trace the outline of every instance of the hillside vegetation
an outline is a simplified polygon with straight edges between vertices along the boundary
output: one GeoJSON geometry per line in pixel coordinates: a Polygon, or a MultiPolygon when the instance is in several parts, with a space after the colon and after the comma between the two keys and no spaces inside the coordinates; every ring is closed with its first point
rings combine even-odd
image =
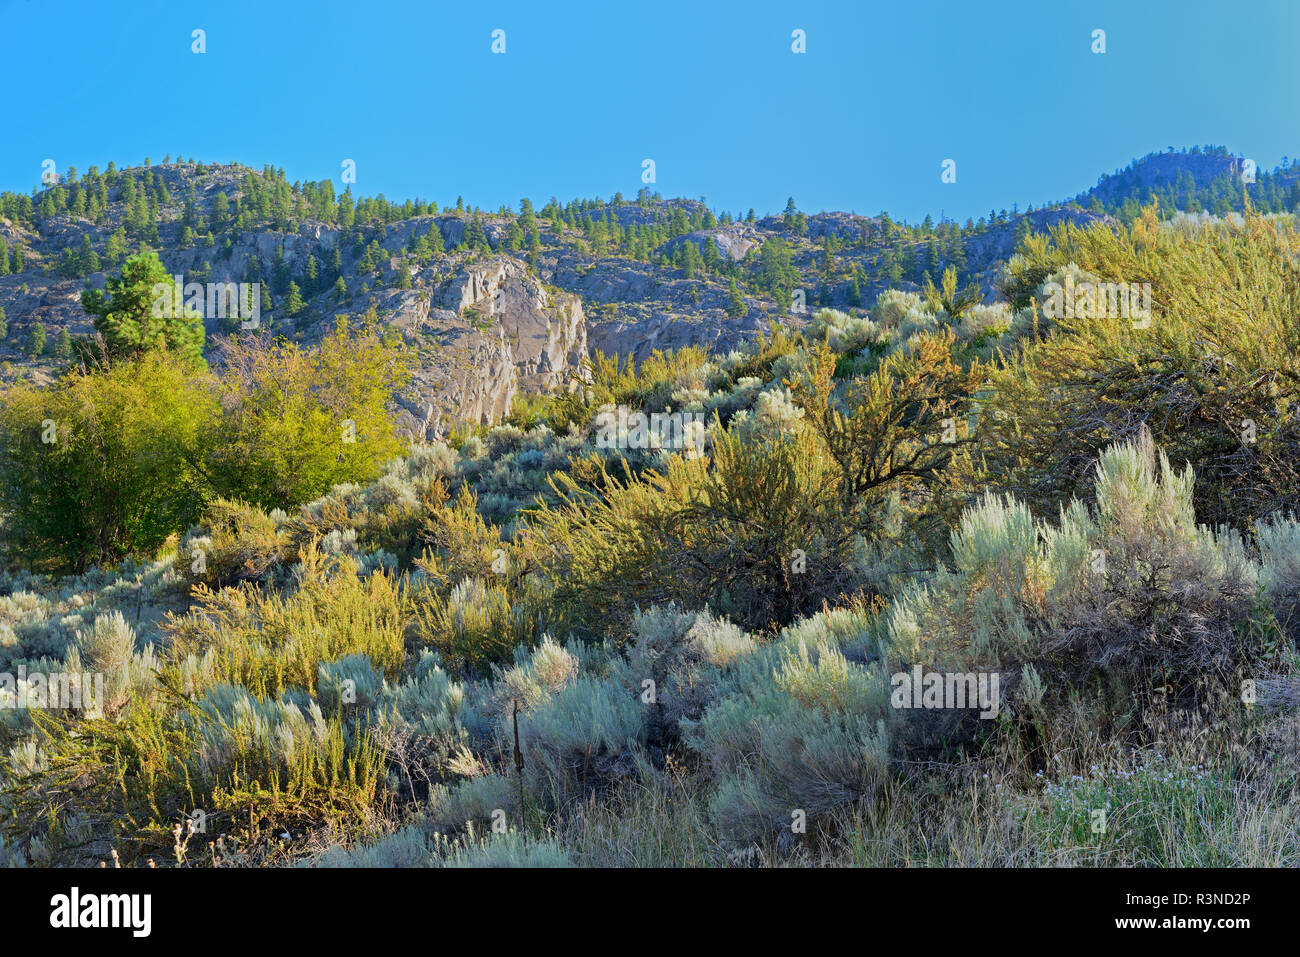
{"type": "MultiPolygon", "coordinates": [[[[104,675],[101,709],[0,708],[0,859],[15,864],[427,866],[1032,865],[1295,865],[1300,631],[1300,432],[1294,408],[1300,381],[1300,222],[1285,212],[1160,217],[1154,205],[1131,217],[1024,232],[991,301],[952,263],[912,289],[884,289],[867,309],[839,301],[724,352],[690,347],[626,361],[596,353],[556,392],[518,395],[503,424],[463,425],[436,442],[405,443],[384,404],[419,359],[371,313],[305,341],[220,335],[198,353],[184,321],[143,334],[90,295],[95,330],[48,382],[15,384],[0,398],[0,547],[0,672],[104,675]],[[928,707],[896,689],[917,670],[997,683],[995,706],[928,707]],[[1150,315],[1114,316],[1080,298],[1065,316],[1049,302],[1088,283],[1149,284],[1150,315]],[[677,440],[630,435],[634,413],[699,415],[677,440]]],[[[31,692],[30,683],[0,689],[0,704],[31,692]]],[[[300,202],[343,210],[310,190],[300,202]]]]}

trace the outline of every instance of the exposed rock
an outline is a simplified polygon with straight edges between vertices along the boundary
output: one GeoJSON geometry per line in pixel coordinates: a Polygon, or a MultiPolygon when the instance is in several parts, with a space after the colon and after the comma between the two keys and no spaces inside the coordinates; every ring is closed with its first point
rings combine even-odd
{"type": "Polygon", "coordinates": [[[376,299],[388,322],[421,352],[421,361],[413,387],[401,399],[411,418],[406,427],[416,427],[433,407],[430,425],[463,422],[491,424],[505,416],[517,391],[536,392],[575,386],[587,351],[587,327],[579,297],[545,285],[520,261],[503,255],[464,266],[432,291],[398,290],[376,299]]]}
{"type": "Polygon", "coordinates": [[[736,262],[742,261],[748,252],[761,244],[761,239],[754,227],[743,224],[732,224],[688,233],[670,240],[661,247],[661,251],[668,254],[674,254],[683,243],[690,242],[696,245],[702,254],[708,240],[712,239],[720,254],[736,262]]]}
{"type": "MultiPolygon", "coordinates": [[[[629,357],[638,362],[644,361],[655,350],[674,350],[689,346],[702,346],[712,351],[725,353],[739,346],[767,329],[768,321],[761,313],[753,311],[745,317],[731,318],[719,309],[708,315],[686,318],[670,313],[658,312],[645,319],[617,319],[593,324],[589,327],[588,336],[591,348],[607,354],[629,357]]],[[[789,317],[781,317],[784,321],[793,322],[789,317]]]]}

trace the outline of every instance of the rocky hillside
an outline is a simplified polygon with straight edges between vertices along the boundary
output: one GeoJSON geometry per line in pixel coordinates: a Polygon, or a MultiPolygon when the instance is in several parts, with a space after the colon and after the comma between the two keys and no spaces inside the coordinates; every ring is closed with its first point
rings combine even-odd
{"type": "Polygon", "coordinates": [[[1095,210],[1104,210],[1129,222],[1140,206],[1156,201],[1165,210],[1206,211],[1217,214],[1241,210],[1243,193],[1248,193],[1255,208],[1275,212],[1295,210],[1300,203],[1300,166],[1284,157],[1282,165],[1269,172],[1248,158],[1232,155],[1223,147],[1197,146],[1187,150],[1173,150],[1148,154],[1125,168],[1100,177],[1096,186],[1075,198],[1078,202],[1095,210]]]}
{"type": "MultiPolygon", "coordinates": [[[[83,286],[101,287],[126,254],[150,246],[183,282],[261,282],[260,322],[275,333],[309,343],[341,315],[353,321],[368,312],[400,333],[422,358],[414,384],[399,400],[410,432],[433,435],[459,422],[491,423],[506,415],[515,393],[576,386],[582,358],[592,349],[641,361],[654,350],[699,345],[724,352],[768,329],[773,321],[799,324],[818,306],[865,309],[883,288],[916,288],[949,266],[994,297],[1000,269],[1023,232],[1063,221],[1099,221],[1149,183],[1217,181],[1237,168],[1234,157],[1181,153],[1150,157],[1069,204],[1015,213],[994,211],[977,222],[901,225],[887,217],[834,212],[805,215],[791,203],[783,216],[719,215],[698,202],[643,194],[632,200],[582,200],[513,212],[356,198],[325,183],[288,183],[282,171],[186,161],[116,170],[63,171],[62,181],[24,195],[0,196],[0,305],[5,319],[0,342],[0,378],[55,376],[64,364],[68,337],[93,333],[78,299],[83,286]]],[[[239,328],[236,321],[208,315],[209,348],[239,328]]]]}

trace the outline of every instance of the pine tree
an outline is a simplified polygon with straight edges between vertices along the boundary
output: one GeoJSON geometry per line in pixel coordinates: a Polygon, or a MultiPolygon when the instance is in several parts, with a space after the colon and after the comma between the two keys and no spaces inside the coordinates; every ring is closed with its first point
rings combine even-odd
{"type": "Polygon", "coordinates": [[[524,241],[524,232],[517,220],[511,222],[507,231],[506,245],[509,250],[513,251],[517,251],[522,248],[524,241]]]}
{"type": "Polygon", "coordinates": [[[729,283],[727,310],[728,314],[737,318],[745,315],[748,311],[748,307],[735,279],[733,278],[729,283]]]}
{"type": "Polygon", "coordinates": [[[131,235],[138,236],[146,229],[149,216],[148,204],[144,192],[137,192],[132,200],[126,219],[127,228],[131,235]]]}
{"type": "Polygon", "coordinates": [[[91,245],[89,234],[83,233],[77,263],[79,271],[81,276],[86,276],[99,271],[101,266],[100,258],[91,245]]]}
{"type": "Polygon", "coordinates": [[[681,243],[677,251],[677,265],[683,272],[686,279],[693,279],[703,266],[703,261],[698,249],[693,242],[688,240],[681,243]]]}
{"type": "Polygon", "coordinates": [[[481,250],[485,252],[492,251],[485,231],[478,216],[476,214],[466,229],[462,244],[467,248],[481,250]]]}
{"type": "Polygon", "coordinates": [[[73,350],[71,336],[66,328],[61,328],[53,346],[52,353],[56,358],[65,360],[71,358],[73,350]]]}
{"type": "Polygon", "coordinates": [[[798,279],[798,273],[792,265],[790,248],[778,237],[774,237],[763,243],[759,251],[758,276],[758,286],[774,297],[782,308],[787,308],[790,302],[791,293],[798,279]]]}
{"type": "Polygon", "coordinates": [[[347,297],[347,286],[345,281],[341,275],[336,280],[333,289],[336,298],[341,304],[347,297]]]}
{"type": "Polygon", "coordinates": [[[889,248],[885,255],[884,273],[891,284],[896,285],[902,281],[903,275],[903,269],[897,253],[895,249],[889,248]]]}
{"type": "Polygon", "coordinates": [[[10,272],[10,261],[7,246],[2,238],[0,238],[0,276],[8,275],[10,272]]]}
{"type": "Polygon", "coordinates": [[[56,270],[57,274],[66,278],[75,278],[79,276],[80,272],[76,255],[70,248],[65,247],[61,252],[58,264],[56,270]]]}
{"type": "Polygon", "coordinates": [[[285,314],[293,318],[298,317],[303,311],[305,307],[305,303],[301,295],[299,288],[296,283],[290,280],[288,286],[285,304],[285,314]]]}
{"type": "Polygon", "coordinates": [[[305,278],[304,285],[307,297],[313,297],[319,290],[319,268],[314,255],[309,255],[305,269],[305,278]]]}
{"type": "Polygon", "coordinates": [[[106,242],[105,253],[105,259],[109,265],[116,266],[126,254],[127,249],[125,231],[120,227],[111,234],[106,242]]]}
{"type": "Polygon", "coordinates": [[[937,275],[940,271],[940,260],[935,240],[932,238],[927,241],[924,265],[925,271],[932,275],[937,275]]]}
{"type": "Polygon", "coordinates": [[[702,258],[705,268],[712,271],[717,269],[721,263],[721,256],[713,238],[710,236],[705,239],[703,246],[702,258]]]}
{"type": "Polygon", "coordinates": [[[24,346],[24,351],[33,358],[40,356],[44,351],[47,339],[45,329],[42,323],[36,322],[29,330],[24,346]]]}
{"type": "Polygon", "coordinates": [[[105,290],[87,289],[81,295],[82,306],[93,318],[95,327],[104,338],[109,356],[131,358],[163,346],[201,365],[204,340],[204,328],[201,316],[184,314],[181,303],[171,303],[172,278],[154,253],[150,251],[128,257],[119,275],[108,278],[105,290]],[[160,288],[169,290],[164,298],[154,291],[160,288]]]}
{"type": "Polygon", "coordinates": [[[210,223],[212,231],[222,231],[230,221],[229,199],[224,191],[220,191],[215,198],[210,216],[210,223]]]}

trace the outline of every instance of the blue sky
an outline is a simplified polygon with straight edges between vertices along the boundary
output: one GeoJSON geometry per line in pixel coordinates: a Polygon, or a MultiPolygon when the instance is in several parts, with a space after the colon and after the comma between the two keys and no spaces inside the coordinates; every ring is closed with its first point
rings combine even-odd
{"type": "Polygon", "coordinates": [[[1300,152],[1300,1],[1258,0],[1245,7],[1199,0],[1012,0],[1008,2],[675,0],[646,2],[245,2],[94,3],[0,0],[7,99],[0,143],[0,188],[27,191],[39,180],[42,159],[53,158],[58,168],[135,164],[168,154],[282,167],[290,180],[338,178],[344,158],[357,161],[357,193],[483,205],[637,192],[644,158],[654,159],[660,193],[706,199],[716,209],[778,211],[792,194],[803,210],[842,209],[918,220],[928,213],[958,218],[1070,197],[1137,156],[1173,145],[1219,143],[1269,169],[1300,152]],[[191,31],[206,30],[206,54],[191,53],[191,31]],[[1091,32],[1105,29],[1107,53],[1091,53],[1091,32]],[[506,30],[506,54],[491,53],[493,29],[506,30]],[[941,183],[941,163],[957,162],[957,183],[941,183]],[[794,29],[806,31],[806,54],[790,52],[794,29]]]}

